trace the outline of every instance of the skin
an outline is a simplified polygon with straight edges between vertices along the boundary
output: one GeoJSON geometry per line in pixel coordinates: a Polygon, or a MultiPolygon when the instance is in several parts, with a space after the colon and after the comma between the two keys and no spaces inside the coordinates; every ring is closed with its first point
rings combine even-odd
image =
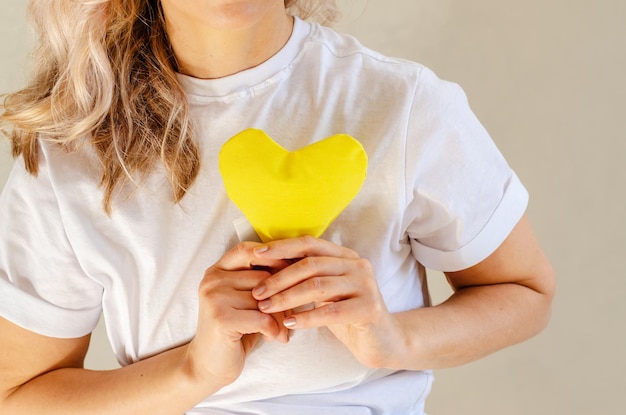
{"type": "MultiPolygon", "coordinates": [[[[405,369],[433,369],[463,364],[525,339],[539,332],[547,324],[554,290],[554,274],[535,238],[528,220],[524,217],[501,246],[484,261],[466,270],[446,274],[456,293],[440,306],[391,314],[385,306],[369,261],[351,250],[319,239],[305,237],[263,244],[246,242],[236,246],[206,271],[198,291],[199,309],[197,334],[189,343],[123,368],[109,371],[83,370],[83,363],[91,336],[73,339],[51,338],[32,333],[0,317],[0,413],[23,414],[133,414],[144,413],[170,415],[183,413],[239,377],[248,352],[262,336],[267,341],[288,342],[287,328],[294,330],[327,326],[365,366],[405,369]],[[313,302],[316,309],[292,315],[290,309],[313,302]],[[303,258],[295,263],[284,258],[303,258]]],[[[282,0],[162,0],[169,34],[178,59],[187,74],[201,78],[220,77],[253,67],[272,56],[288,39],[294,21],[285,14],[282,0]]]]}
{"type": "Polygon", "coordinates": [[[351,250],[322,240],[306,237],[293,240],[278,241],[256,248],[256,255],[263,258],[303,258],[302,260],[272,275],[253,290],[253,295],[259,302],[259,309],[267,313],[289,310],[303,304],[315,303],[316,309],[292,315],[283,322],[291,329],[300,329],[326,326],[343,342],[362,363],[368,366],[401,369],[432,369],[456,366],[475,360],[502,348],[529,338],[543,329],[548,322],[555,285],[554,274],[534,235],[528,218],[524,216],[501,246],[487,258],[473,267],[446,275],[455,292],[448,300],[439,306],[412,310],[395,314],[389,313],[378,288],[370,263],[351,250]]]}
{"type": "Polygon", "coordinates": [[[203,79],[217,78],[233,74],[259,65],[280,50],[288,40],[293,27],[293,18],[285,13],[283,1],[270,0],[266,1],[251,0],[161,0],[166,20],[167,31],[182,73],[203,79]]]}

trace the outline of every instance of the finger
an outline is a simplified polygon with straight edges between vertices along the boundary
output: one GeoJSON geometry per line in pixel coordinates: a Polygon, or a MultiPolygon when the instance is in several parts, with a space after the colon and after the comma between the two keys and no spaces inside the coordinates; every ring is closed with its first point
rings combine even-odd
{"type": "Polygon", "coordinates": [[[256,310],[258,309],[257,305],[258,303],[251,295],[250,291],[233,291],[229,294],[228,303],[231,308],[235,310],[256,310]]]}
{"type": "Polygon", "coordinates": [[[215,267],[211,267],[205,271],[205,275],[201,284],[201,290],[208,291],[226,289],[231,289],[249,291],[271,275],[270,271],[260,270],[250,270],[228,271],[215,267]]]}
{"type": "Polygon", "coordinates": [[[260,243],[247,241],[237,245],[226,252],[215,265],[215,267],[224,270],[234,271],[251,269],[257,266],[272,268],[281,269],[285,266],[284,260],[268,257],[261,261],[260,262],[258,256],[254,253],[254,249],[261,245],[260,243]]]}
{"type": "Polygon", "coordinates": [[[278,313],[272,313],[271,315],[276,321],[280,330],[280,331],[276,337],[275,340],[281,343],[288,343],[289,339],[289,330],[283,323],[287,317],[287,313],[280,312],[278,313]]]}
{"type": "Polygon", "coordinates": [[[350,278],[332,276],[318,277],[309,278],[298,284],[286,290],[277,293],[266,299],[259,301],[258,306],[259,310],[268,313],[273,313],[291,310],[306,304],[318,304],[328,302],[332,302],[354,297],[358,294],[359,290],[350,278]]]}
{"type": "Polygon", "coordinates": [[[249,269],[251,260],[255,257],[253,252],[254,248],[262,244],[252,242],[242,242],[227,251],[215,265],[221,269],[228,270],[238,270],[249,269]]]}
{"type": "Polygon", "coordinates": [[[325,240],[308,236],[274,241],[253,247],[254,254],[260,259],[266,260],[270,258],[279,259],[286,259],[303,258],[313,256],[325,256],[343,258],[359,258],[358,254],[352,250],[325,240]]]}
{"type": "Polygon", "coordinates": [[[204,320],[212,321],[216,326],[228,328],[237,324],[232,323],[239,317],[232,317],[242,311],[258,311],[258,302],[251,297],[250,292],[230,290],[231,291],[214,291],[204,296],[200,297],[201,316],[204,320]]]}
{"type": "Polygon", "coordinates": [[[266,339],[271,341],[275,340],[284,332],[284,328],[280,326],[276,319],[272,316],[261,312],[257,310],[241,310],[231,314],[229,319],[222,321],[222,323],[228,331],[232,333],[233,340],[240,340],[244,335],[249,334],[259,333],[266,339]]]}
{"type": "Polygon", "coordinates": [[[263,270],[268,271],[271,275],[279,271],[296,262],[296,260],[286,259],[275,259],[271,258],[265,259],[259,259],[257,258],[251,262],[252,269],[257,270],[263,270]],[[260,265],[262,264],[269,264],[267,265],[260,265]]]}
{"type": "MultiPolygon", "coordinates": [[[[270,276],[264,280],[256,287],[252,291],[254,297],[259,300],[264,300],[276,294],[312,278],[318,277],[335,276],[346,276],[351,275],[360,277],[367,276],[371,277],[373,274],[369,261],[362,259],[348,259],[329,257],[308,257],[270,276]]],[[[317,284],[319,281],[314,281],[309,284],[317,284]]]]}
{"type": "Polygon", "coordinates": [[[313,309],[294,314],[283,321],[283,324],[290,329],[302,329],[322,327],[326,327],[334,325],[350,325],[356,327],[367,327],[364,316],[368,315],[368,305],[359,299],[354,298],[341,301],[326,303],[313,309]]]}

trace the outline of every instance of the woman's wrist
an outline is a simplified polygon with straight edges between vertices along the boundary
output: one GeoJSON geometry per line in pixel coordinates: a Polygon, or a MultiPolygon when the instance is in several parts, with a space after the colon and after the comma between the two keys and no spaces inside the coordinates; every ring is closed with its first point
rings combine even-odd
{"type": "Polygon", "coordinates": [[[201,389],[205,396],[209,396],[226,386],[235,380],[219,377],[212,373],[201,363],[196,355],[193,351],[193,344],[190,342],[180,347],[181,356],[178,369],[182,378],[187,387],[194,389],[201,389]]]}

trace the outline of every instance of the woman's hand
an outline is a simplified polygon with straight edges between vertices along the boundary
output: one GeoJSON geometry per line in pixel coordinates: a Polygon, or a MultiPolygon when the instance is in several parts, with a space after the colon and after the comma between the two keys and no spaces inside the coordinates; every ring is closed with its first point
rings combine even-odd
{"type": "Polygon", "coordinates": [[[250,350],[258,343],[260,336],[269,341],[288,342],[288,329],[281,323],[285,316],[282,312],[270,314],[259,311],[256,301],[250,291],[271,275],[272,270],[281,269],[287,264],[283,260],[266,260],[260,268],[255,262],[256,258],[253,250],[259,243],[244,242],[231,249],[214,265],[207,269],[199,288],[199,314],[197,332],[194,338],[188,345],[186,356],[193,374],[201,380],[219,382],[225,386],[238,378],[243,368],[245,359],[250,350]]]}
{"type": "Polygon", "coordinates": [[[386,357],[399,345],[400,329],[394,317],[388,311],[381,294],[370,262],[361,258],[353,250],[310,236],[271,242],[254,248],[258,262],[301,259],[268,277],[261,279],[253,292],[254,298],[259,301],[258,308],[265,313],[286,312],[310,304],[314,305],[303,311],[297,310],[282,322],[289,329],[301,329],[326,326],[339,340],[343,342],[360,362],[371,367],[384,367],[386,357]]]}

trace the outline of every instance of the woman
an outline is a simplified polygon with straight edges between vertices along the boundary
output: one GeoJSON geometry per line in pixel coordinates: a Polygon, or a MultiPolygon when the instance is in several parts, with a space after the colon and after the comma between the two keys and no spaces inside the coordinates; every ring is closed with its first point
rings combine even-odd
{"type": "Polygon", "coordinates": [[[462,91],[418,64],[386,58],[325,27],[292,17],[292,13],[328,22],[335,13],[333,2],[265,0],[164,0],[36,1],[29,8],[40,33],[39,70],[29,87],[6,98],[2,121],[12,126],[13,153],[19,158],[0,200],[0,410],[13,414],[214,414],[237,413],[264,414],[422,414],[433,369],[461,365],[536,334],[547,324],[554,287],[553,275],[525,216],[527,193],[469,109],[462,91]],[[218,152],[227,139],[250,127],[264,130],[285,148],[295,150],[340,132],[357,138],[369,157],[368,177],[359,194],[319,239],[307,236],[261,243],[239,239],[235,225],[243,214],[227,197],[218,168],[218,152]],[[121,369],[99,372],[82,369],[90,334],[102,312],[121,369]],[[424,266],[444,271],[456,292],[442,305],[429,308],[424,266]]]}

